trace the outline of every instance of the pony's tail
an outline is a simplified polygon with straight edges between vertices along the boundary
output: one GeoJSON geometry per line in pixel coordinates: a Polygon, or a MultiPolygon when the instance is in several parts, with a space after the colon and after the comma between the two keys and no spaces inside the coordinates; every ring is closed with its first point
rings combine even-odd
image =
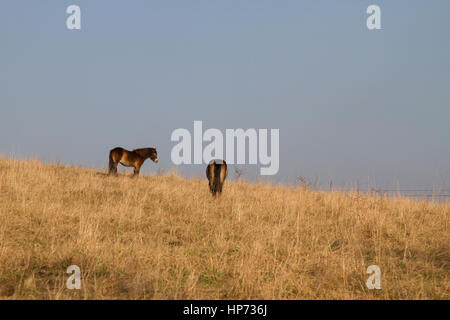
{"type": "Polygon", "coordinates": [[[112,151],[110,151],[109,156],[109,170],[108,174],[111,174],[113,170],[114,166],[113,158],[112,155],[112,151]]]}
{"type": "Polygon", "coordinates": [[[215,164],[214,167],[214,182],[213,186],[214,190],[214,195],[221,190],[220,185],[221,183],[220,178],[222,166],[219,164],[215,164]]]}

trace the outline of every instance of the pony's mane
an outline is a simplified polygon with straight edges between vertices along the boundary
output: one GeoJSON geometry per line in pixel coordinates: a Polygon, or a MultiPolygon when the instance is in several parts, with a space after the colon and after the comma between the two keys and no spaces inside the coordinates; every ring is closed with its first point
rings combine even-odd
{"type": "Polygon", "coordinates": [[[139,148],[141,149],[136,149],[132,151],[142,157],[148,157],[152,154],[156,152],[156,149],[154,148],[139,148]]]}

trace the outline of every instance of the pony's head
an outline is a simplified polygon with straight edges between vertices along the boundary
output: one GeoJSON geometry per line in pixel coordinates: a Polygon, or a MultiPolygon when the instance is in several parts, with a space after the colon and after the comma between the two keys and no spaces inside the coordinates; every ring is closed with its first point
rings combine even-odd
{"type": "Polygon", "coordinates": [[[154,148],[143,148],[139,149],[136,149],[132,151],[136,153],[145,159],[150,158],[153,162],[157,163],[158,162],[158,158],[156,149],[154,148]]]}
{"type": "Polygon", "coordinates": [[[150,148],[150,154],[149,156],[152,161],[156,163],[158,163],[158,159],[157,152],[155,148],[150,148]]]}

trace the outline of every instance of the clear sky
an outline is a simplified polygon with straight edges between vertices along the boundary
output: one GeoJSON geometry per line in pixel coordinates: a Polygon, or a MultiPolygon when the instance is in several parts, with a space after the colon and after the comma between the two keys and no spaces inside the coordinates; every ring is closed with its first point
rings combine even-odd
{"type": "MultiPolygon", "coordinates": [[[[312,180],[316,176],[323,185],[331,178],[336,186],[358,182],[381,187],[450,185],[450,1],[382,0],[300,0],[288,1],[244,0],[140,1],[43,0],[39,1],[1,0],[0,5],[0,154],[6,156],[33,157],[88,167],[106,169],[109,150],[118,145],[126,148],[157,147],[160,163],[146,162],[142,172],[149,174],[174,167],[170,159],[170,152],[175,143],[170,141],[172,130],[179,128],[193,129],[193,120],[202,120],[204,128],[280,128],[280,170],[276,176],[263,178],[283,182],[292,182],[300,175],[312,180]],[[382,30],[369,31],[366,26],[366,8],[372,4],[380,5],[382,13],[382,30]],[[80,5],[82,13],[81,31],[71,31],[66,28],[66,8],[72,4],[80,5]]],[[[179,173],[204,176],[204,166],[179,166],[179,173]]],[[[257,167],[244,167],[245,178],[256,178],[257,167]]]]}

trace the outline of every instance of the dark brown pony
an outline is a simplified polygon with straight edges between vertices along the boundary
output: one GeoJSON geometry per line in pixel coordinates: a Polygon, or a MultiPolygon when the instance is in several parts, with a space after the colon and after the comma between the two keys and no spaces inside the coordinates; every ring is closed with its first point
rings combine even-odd
{"type": "Polygon", "coordinates": [[[221,194],[223,185],[228,173],[226,161],[222,160],[211,160],[208,165],[206,169],[206,175],[208,179],[210,191],[214,197],[217,193],[221,194]]]}
{"type": "Polygon", "coordinates": [[[133,176],[139,175],[140,169],[145,160],[149,158],[157,164],[158,160],[157,152],[155,148],[146,148],[136,149],[132,151],[129,151],[120,147],[116,147],[110,151],[109,156],[109,170],[108,174],[112,174],[117,175],[117,167],[119,163],[127,167],[134,167],[134,172],[133,176]]]}

